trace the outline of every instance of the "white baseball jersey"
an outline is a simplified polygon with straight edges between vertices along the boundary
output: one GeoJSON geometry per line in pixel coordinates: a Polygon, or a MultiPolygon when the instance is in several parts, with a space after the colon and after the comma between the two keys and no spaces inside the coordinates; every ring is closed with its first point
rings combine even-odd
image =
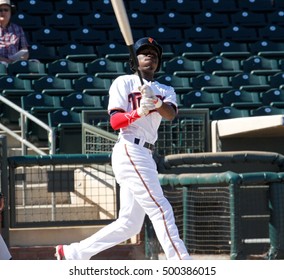
{"type": "MultiPolygon", "coordinates": [[[[133,74],[134,75],[124,75],[119,77],[115,79],[110,88],[109,93],[109,101],[108,110],[110,111],[116,109],[124,110],[125,112],[129,112],[133,110],[138,108],[140,103],[141,98],[141,94],[138,88],[142,85],[138,76],[133,74]]],[[[120,129],[120,133],[122,136],[127,135],[134,135],[135,137],[143,139],[147,142],[154,144],[157,139],[157,131],[162,119],[161,115],[154,110],[145,117],[143,117],[130,124],[130,125],[124,128],[120,129]]],[[[176,94],[173,87],[162,84],[158,82],[149,82],[144,79],[144,83],[150,86],[156,95],[164,102],[169,102],[177,106],[176,99],[176,94]]]]}

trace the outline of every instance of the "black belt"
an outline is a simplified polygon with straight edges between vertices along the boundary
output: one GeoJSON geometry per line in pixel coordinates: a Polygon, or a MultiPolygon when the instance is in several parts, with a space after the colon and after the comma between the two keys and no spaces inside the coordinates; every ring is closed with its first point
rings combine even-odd
{"type": "MultiPolygon", "coordinates": [[[[151,150],[152,152],[154,149],[154,145],[150,143],[146,142],[145,142],[143,146],[144,147],[151,150]]],[[[139,145],[140,139],[136,138],[135,137],[134,142],[135,144],[139,145]]]]}

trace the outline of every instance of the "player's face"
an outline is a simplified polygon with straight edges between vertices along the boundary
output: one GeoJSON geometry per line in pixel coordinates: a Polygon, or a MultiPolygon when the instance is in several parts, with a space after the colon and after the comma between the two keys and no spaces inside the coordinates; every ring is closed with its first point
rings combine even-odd
{"type": "Polygon", "coordinates": [[[148,71],[155,72],[155,71],[157,68],[159,60],[157,51],[153,48],[149,47],[149,48],[142,49],[137,56],[139,64],[139,67],[140,71],[148,71]]]}

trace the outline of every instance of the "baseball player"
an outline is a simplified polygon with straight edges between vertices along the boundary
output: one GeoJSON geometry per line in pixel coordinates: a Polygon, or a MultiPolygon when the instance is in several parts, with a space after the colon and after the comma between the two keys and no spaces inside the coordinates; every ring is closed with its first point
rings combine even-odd
{"type": "MultiPolygon", "coordinates": [[[[11,255],[5,242],[0,232],[0,260],[9,260],[11,259],[11,255]]],[[[4,208],[4,197],[2,193],[0,193],[0,225],[1,225],[1,220],[2,216],[1,215],[4,208]]],[[[0,226],[0,230],[1,230],[1,226],[0,226]]]]}
{"type": "MultiPolygon", "coordinates": [[[[56,246],[55,256],[59,259],[75,260],[79,259],[86,260],[102,251],[118,244],[132,237],[140,232],[146,215],[150,217],[158,239],[168,260],[186,260],[191,259],[183,242],[180,238],[176,225],[171,205],[164,196],[159,181],[156,165],[152,155],[157,136],[157,131],[162,119],[173,120],[177,113],[176,95],[173,88],[159,83],[154,80],[154,74],[160,69],[162,54],[162,48],[153,38],[140,38],[134,45],[143,82],[142,87],[137,71],[133,74],[120,76],[114,80],[110,88],[108,109],[111,126],[116,130],[120,130],[118,140],[113,149],[112,158],[112,165],[115,177],[120,186],[120,209],[118,219],[91,236],[81,242],[56,246]]],[[[134,63],[130,59],[130,67],[134,71],[134,63]]]]}

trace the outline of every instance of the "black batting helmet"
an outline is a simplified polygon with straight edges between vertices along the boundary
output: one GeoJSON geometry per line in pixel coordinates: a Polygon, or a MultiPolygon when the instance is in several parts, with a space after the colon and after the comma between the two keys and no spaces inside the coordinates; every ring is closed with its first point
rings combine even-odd
{"type": "MultiPolygon", "coordinates": [[[[157,67],[156,72],[159,71],[161,65],[162,57],[162,52],[163,52],[162,48],[157,42],[157,41],[150,37],[143,37],[136,41],[134,45],[134,48],[136,55],[138,54],[140,50],[144,48],[150,46],[157,50],[159,62],[157,67]]],[[[129,60],[131,70],[134,72],[135,72],[135,67],[134,67],[132,59],[130,57],[130,62],[129,60]]]]}

